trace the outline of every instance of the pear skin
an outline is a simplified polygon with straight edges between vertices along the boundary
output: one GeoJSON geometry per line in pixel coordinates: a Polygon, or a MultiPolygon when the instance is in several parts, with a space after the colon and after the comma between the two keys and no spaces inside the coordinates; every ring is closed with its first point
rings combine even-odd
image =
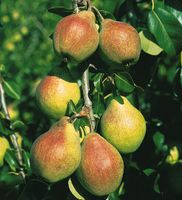
{"type": "Polygon", "coordinates": [[[71,99],[74,103],[76,105],[80,99],[80,90],[78,84],[76,83],[69,82],[55,76],[46,76],[39,84],[36,90],[36,98],[39,105],[42,111],[46,114],[52,118],[59,119],[63,116],[64,116],[67,108],[67,105],[71,99]]]}
{"type": "Polygon", "coordinates": [[[38,137],[33,144],[30,155],[31,161],[31,165],[34,173],[42,177],[49,182],[56,182],[61,180],[71,175],[77,168],[80,162],[81,158],[81,150],[79,136],[76,131],[72,123],[70,123],[68,117],[63,117],[62,119],[51,127],[50,130],[38,137]]]}
{"type": "Polygon", "coordinates": [[[113,64],[115,63],[121,65],[119,64],[131,63],[129,64],[136,63],[138,60],[140,55],[141,49],[141,43],[139,35],[135,28],[128,24],[123,22],[115,21],[111,19],[104,19],[101,25],[100,38],[99,46],[100,52],[104,60],[105,61],[109,64],[113,64]]]}
{"type": "Polygon", "coordinates": [[[4,157],[7,149],[11,147],[10,146],[8,140],[4,137],[0,137],[0,167],[3,166],[4,161],[4,157]]]}
{"type": "Polygon", "coordinates": [[[119,152],[124,153],[131,153],[137,150],[141,144],[144,138],[146,131],[146,123],[144,118],[140,111],[135,108],[125,97],[122,97],[123,100],[123,104],[121,104],[115,100],[113,99],[110,103],[103,115],[101,119],[101,128],[103,137],[114,146],[118,149],[119,152]]]}
{"type": "Polygon", "coordinates": [[[123,175],[124,169],[124,165],[123,160],[121,156],[117,150],[102,137],[99,134],[95,133],[91,133],[86,136],[82,144],[82,156],[81,161],[79,167],[76,172],[79,181],[84,188],[91,193],[97,196],[101,196],[106,195],[116,190],[119,186],[121,182],[123,175]]]}
{"type": "Polygon", "coordinates": [[[59,21],[56,27],[54,35],[54,45],[55,49],[58,53],[63,55],[76,61],[79,63],[86,59],[93,53],[94,53],[98,46],[99,40],[99,35],[96,24],[95,23],[95,15],[90,11],[82,11],[78,13],[70,15],[66,17],[65,17],[59,21]]]}

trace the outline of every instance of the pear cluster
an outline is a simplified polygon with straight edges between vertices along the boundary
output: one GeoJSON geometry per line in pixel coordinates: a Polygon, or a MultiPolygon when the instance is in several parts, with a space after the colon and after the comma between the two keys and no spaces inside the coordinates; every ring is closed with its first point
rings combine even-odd
{"type": "MultiPolygon", "coordinates": [[[[65,179],[75,172],[78,180],[85,189],[94,195],[99,196],[103,196],[115,191],[121,183],[124,171],[124,164],[123,159],[120,153],[131,153],[137,150],[142,142],[145,135],[146,129],[145,120],[142,114],[123,96],[123,105],[116,101],[112,100],[101,119],[101,132],[102,136],[96,132],[88,133],[80,145],[80,135],[75,129],[70,117],[65,116],[69,101],[72,100],[76,106],[81,98],[79,86],[76,82],[69,82],[56,76],[46,76],[39,84],[36,90],[36,98],[39,106],[44,113],[51,118],[58,120],[49,130],[38,137],[33,144],[31,150],[31,165],[34,173],[51,183],[65,179]]],[[[56,26],[53,40],[56,52],[67,59],[77,63],[80,63],[87,59],[98,49],[102,59],[108,64],[120,65],[126,63],[134,63],[139,59],[141,48],[139,36],[136,30],[130,25],[109,19],[103,19],[99,27],[96,23],[96,19],[95,14],[91,11],[81,11],[64,18],[60,20],[56,26]]]]}
{"type": "Polygon", "coordinates": [[[139,58],[141,50],[141,45],[140,38],[138,33],[134,27],[126,23],[112,20],[113,19],[103,19],[99,27],[95,22],[95,16],[93,12],[89,11],[82,11],[76,14],[73,14],[64,18],[59,21],[56,27],[54,35],[54,45],[56,52],[71,61],[74,62],[80,63],[85,60],[90,56],[98,49],[100,56],[103,61],[109,65],[113,65],[119,67],[123,64],[133,64],[137,62],[139,58]]]}

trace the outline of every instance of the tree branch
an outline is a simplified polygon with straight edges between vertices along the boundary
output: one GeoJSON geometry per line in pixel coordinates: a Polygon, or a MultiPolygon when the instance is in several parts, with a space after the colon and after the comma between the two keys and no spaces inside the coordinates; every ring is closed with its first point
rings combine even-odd
{"type": "Polygon", "coordinates": [[[88,113],[89,123],[90,121],[91,132],[94,132],[95,126],[95,120],[93,112],[92,103],[92,102],[89,97],[90,86],[89,83],[89,68],[87,68],[83,74],[82,79],[82,88],[84,100],[84,104],[86,105],[84,105],[88,113]]]}
{"type": "MultiPolygon", "coordinates": [[[[10,137],[11,140],[15,151],[16,153],[16,157],[18,161],[20,168],[20,172],[19,172],[24,180],[25,178],[25,174],[23,168],[23,164],[22,153],[21,149],[18,144],[18,139],[15,133],[13,133],[10,137]]],[[[0,100],[2,107],[3,112],[4,112],[6,119],[10,121],[10,117],[6,104],[5,96],[3,87],[2,82],[2,78],[0,75],[0,100]]]]}
{"type": "Polygon", "coordinates": [[[79,12],[78,1],[80,0],[72,0],[73,8],[75,13],[78,13],[79,12]]]}

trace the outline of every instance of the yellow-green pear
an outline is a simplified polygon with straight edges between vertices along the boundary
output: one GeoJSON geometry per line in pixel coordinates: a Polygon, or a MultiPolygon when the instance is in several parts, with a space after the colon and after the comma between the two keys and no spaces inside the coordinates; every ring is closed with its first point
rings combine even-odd
{"type": "Polygon", "coordinates": [[[81,158],[81,150],[79,136],[74,127],[72,123],[69,122],[69,117],[63,117],[60,121],[53,125],[48,131],[37,138],[33,144],[30,157],[31,159],[31,165],[34,173],[42,177],[49,182],[56,182],[61,180],[71,175],[77,168],[80,162],[81,158]]]}
{"type": "Polygon", "coordinates": [[[7,149],[11,147],[10,146],[8,140],[4,137],[0,137],[0,167],[3,165],[4,161],[4,157],[7,149]]]}
{"type": "Polygon", "coordinates": [[[122,180],[124,169],[124,165],[123,160],[116,148],[106,141],[103,137],[96,133],[90,133],[85,137],[83,142],[82,145],[82,156],[80,164],[76,172],[79,181],[84,188],[92,194],[99,196],[107,195],[108,194],[115,191],[119,186],[122,180]]]}
{"type": "Polygon", "coordinates": [[[123,101],[123,105],[117,101],[113,99],[110,103],[103,115],[101,119],[101,126],[102,134],[106,139],[108,141],[113,145],[122,153],[131,153],[137,150],[141,144],[144,138],[146,131],[146,123],[144,118],[140,111],[135,108],[126,98],[122,96],[123,101]]]}
{"type": "Polygon", "coordinates": [[[36,98],[40,107],[44,113],[53,118],[58,119],[59,119],[64,116],[69,102],[71,100],[76,104],[77,104],[80,98],[80,90],[78,85],[79,84],[66,81],[61,78],[54,76],[46,76],[39,84],[36,91],[36,98]]]}

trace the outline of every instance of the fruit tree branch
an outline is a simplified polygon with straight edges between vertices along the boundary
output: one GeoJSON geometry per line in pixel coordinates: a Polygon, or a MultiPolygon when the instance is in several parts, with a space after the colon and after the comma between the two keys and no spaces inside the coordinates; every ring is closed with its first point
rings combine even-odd
{"type": "Polygon", "coordinates": [[[79,12],[78,1],[80,0],[72,0],[73,8],[75,13],[78,13],[79,12]]]}
{"type": "Polygon", "coordinates": [[[92,102],[89,97],[90,86],[89,83],[89,68],[87,68],[83,74],[82,79],[82,88],[84,100],[85,107],[84,111],[85,109],[88,113],[88,116],[90,124],[91,132],[94,132],[95,126],[95,120],[93,112],[92,103],[92,102]]]}
{"type": "MultiPolygon", "coordinates": [[[[25,174],[23,168],[23,164],[22,153],[20,148],[18,144],[18,139],[16,135],[16,134],[13,133],[10,137],[14,148],[16,153],[16,157],[20,166],[20,172],[19,172],[23,179],[25,179],[25,174]]],[[[6,119],[10,121],[10,117],[6,104],[4,89],[2,83],[2,78],[0,75],[0,101],[3,111],[5,115],[6,119]]]]}

